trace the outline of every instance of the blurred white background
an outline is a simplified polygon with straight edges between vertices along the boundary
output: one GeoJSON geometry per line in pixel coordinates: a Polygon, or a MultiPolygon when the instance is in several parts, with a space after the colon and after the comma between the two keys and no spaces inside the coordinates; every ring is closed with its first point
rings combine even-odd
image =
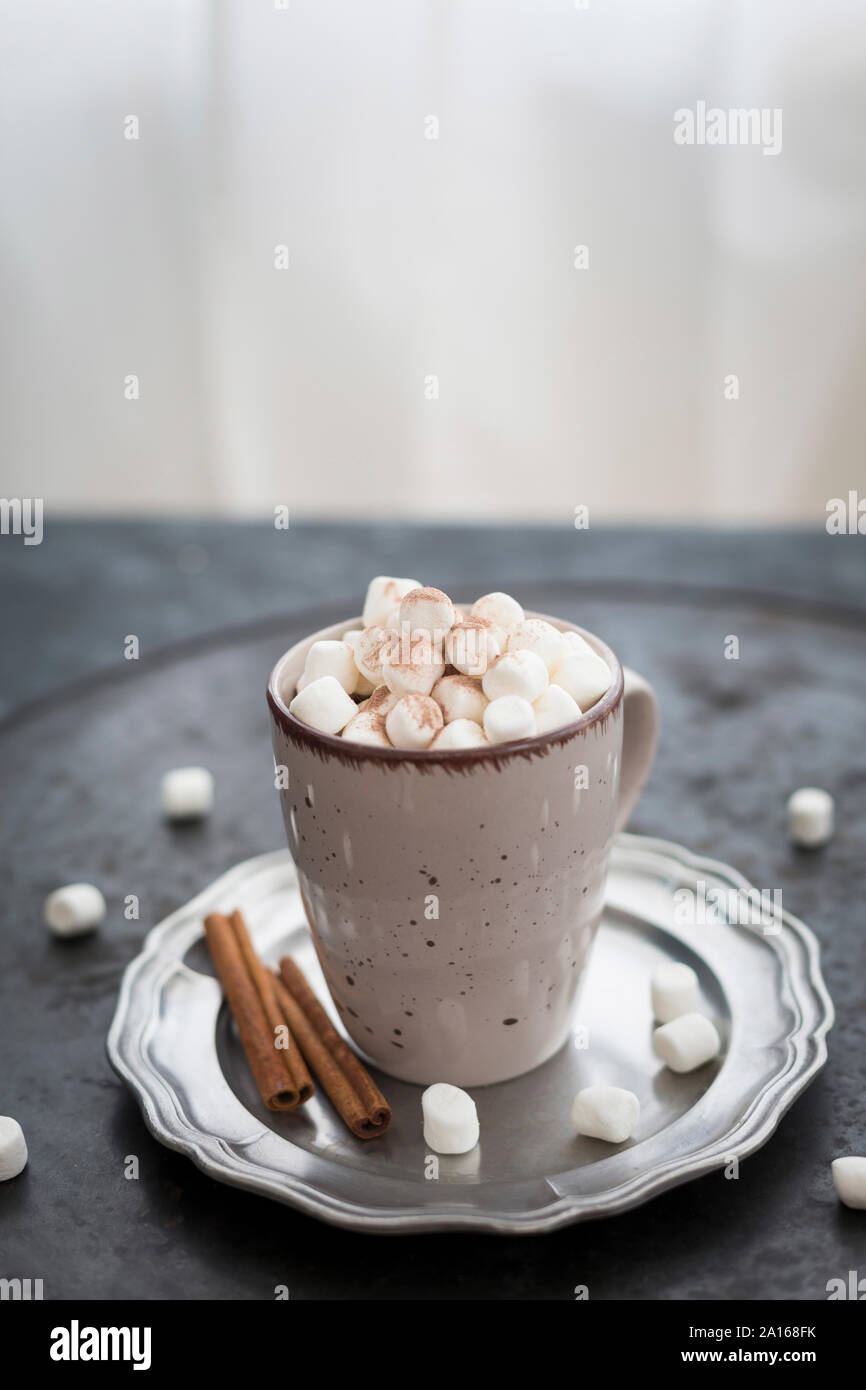
{"type": "Polygon", "coordinates": [[[412,0],[191,0],[6,0],[2,10],[0,258],[3,281],[3,491],[74,512],[264,514],[281,502],[300,515],[568,521],[579,503],[596,519],[823,524],[826,500],[864,482],[866,292],[866,8],[862,0],[588,0],[412,0]],[[783,151],[775,158],[754,147],[678,147],[672,139],[675,109],[708,105],[783,108],[783,151]],[[724,399],[725,376],[739,376],[739,400],[724,399]],[[574,246],[588,246],[589,269],[574,269],[574,246]],[[139,377],[140,400],[125,399],[125,377],[139,377]],[[289,269],[274,268],[277,245],[289,246],[289,269]],[[124,138],[128,115],[141,124],[137,141],[124,138]],[[439,378],[438,400],[424,394],[429,376],[439,378]]]}

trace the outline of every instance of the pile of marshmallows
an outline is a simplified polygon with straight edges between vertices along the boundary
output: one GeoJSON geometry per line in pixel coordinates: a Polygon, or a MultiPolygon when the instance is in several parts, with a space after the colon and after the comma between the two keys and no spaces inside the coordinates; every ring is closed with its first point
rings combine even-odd
{"type": "Polygon", "coordinates": [[[379,576],[370,582],[363,610],[364,628],[346,632],[342,640],[323,640],[312,643],[289,712],[314,729],[361,744],[417,750],[449,750],[504,743],[548,733],[573,723],[605,694],[613,680],[608,665],[578,633],[561,631],[542,619],[527,619],[520,604],[506,593],[494,592],[479,598],[468,613],[454,605],[445,593],[412,580],[379,576]]]}

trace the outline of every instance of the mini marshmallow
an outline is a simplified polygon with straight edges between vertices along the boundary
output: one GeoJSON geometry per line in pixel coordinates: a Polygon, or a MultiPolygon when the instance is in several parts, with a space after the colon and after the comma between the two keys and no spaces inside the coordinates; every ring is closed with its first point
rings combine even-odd
{"type": "MultiPolygon", "coordinates": [[[[353,693],[365,697],[370,695],[375,688],[375,684],[358,670],[356,661],[356,684],[353,693]]],[[[355,650],[357,642],[362,634],[363,629],[353,629],[344,633],[342,640],[351,646],[353,653],[353,659],[355,659],[355,650]]]]}
{"type": "Polygon", "coordinates": [[[443,726],[442,712],[438,704],[428,695],[411,693],[401,697],[388,714],[386,720],[386,730],[391,743],[396,747],[419,750],[426,749],[443,726]]]}
{"type": "Polygon", "coordinates": [[[506,653],[496,658],[483,677],[482,686],[485,695],[492,701],[505,696],[518,696],[531,704],[548,686],[548,671],[542,659],[533,651],[521,650],[506,653]]]}
{"type": "Polygon", "coordinates": [[[654,1018],[661,1024],[666,1024],[683,1015],[700,1012],[700,996],[698,976],[690,966],[676,962],[666,962],[655,970],[651,979],[651,998],[654,1018]]]}
{"type": "Polygon", "coordinates": [[[357,706],[334,676],[328,675],[311,682],[290,702],[289,711],[299,720],[323,733],[334,735],[340,733],[357,714],[357,706]]]}
{"type": "Polygon", "coordinates": [[[529,650],[535,652],[544,663],[550,676],[554,672],[565,655],[566,645],[562,633],[546,621],[539,619],[526,619],[513,628],[508,637],[507,651],[529,650]]]}
{"type": "Polygon", "coordinates": [[[312,644],[307,654],[303,673],[298,685],[298,692],[314,680],[330,675],[337,679],[347,693],[351,695],[355,692],[359,674],[356,664],[353,646],[347,641],[320,640],[312,644]]]}
{"type": "Polygon", "coordinates": [[[478,1141],[480,1130],[475,1103],[465,1091],[447,1083],[437,1083],[425,1089],[421,1098],[423,1121],[423,1136],[426,1145],[435,1152],[442,1154],[463,1154],[474,1148],[478,1141]]]}
{"type": "Polygon", "coordinates": [[[568,631],[562,634],[565,644],[564,654],[552,677],[552,682],[566,689],[584,713],[604,695],[612,683],[612,675],[607,664],[579,634],[568,631]]]}
{"type": "Polygon", "coordinates": [[[446,659],[460,674],[482,678],[491,663],[501,652],[500,640],[493,625],[483,619],[471,618],[456,622],[446,637],[445,648],[446,659]]]}
{"type": "Polygon", "coordinates": [[[446,724],[444,728],[437,734],[430,746],[432,750],[446,750],[488,745],[488,740],[480,724],[470,719],[464,718],[458,718],[446,724]]]}
{"type": "Polygon", "coordinates": [[[394,629],[375,624],[364,629],[354,645],[355,661],[359,671],[375,686],[383,683],[383,665],[385,660],[399,652],[400,641],[398,633],[394,629]]]}
{"type": "Polygon", "coordinates": [[[492,700],[486,707],[483,717],[484,731],[490,743],[501,743],[534,736],[536,732],[535,714],[532,706],[528,701],[517,695],[507,695],[492,700]]]}
{"type": "Polygon", "coordinates": [[[389,689],[384,683],[375,687],[368,700],[364,702],[365,711],[371,714],[379,714],[386,716],[397,702],[400,697],[389,689]]]}
{"type": "Polygon", "coordinates": [[[85,883],[73,883],[60,888],[51,893],[45,901],[43,909],[44,921],[55,935],[63,937],[74,937],[91,931],[104,920],[106,913],[106,902],[100,890],[93,885],[85,883]]]}
{"type": "Polygon", "coordinates": [[[678,1073],[685,1073],[696,1069],[717,1056],[721,1045],[719,1034],[711,1021],[699,1013],[693,1012],[678,1017],[655,1030],[653,1036],[653,1044],[656,1052],[671,1070],[678,1073]]]}
{"type": "Polygon", "coordinates": [[[866,1210],[866,1157],[858,1156],[847,1156],[834,1159],[831,1165],[832,1175],[837,1194],[844,1205],[854,1210],[866,1210]]]}
{"type": "Polygon", "coordinates": [[[576,1095],[571,1112],[571,1121],[577,1133],[616,1144],[622,1143],[633,1136],[640,1117],[640,1104],[637,1096],[629,1090],[609,1085],[597,1084],[583,1089],[576,1095]]]}
{"type": "Polygon", "coordinates": [[[479,682],[466,675],[459,674],[444,676],[432,688],[432,695],[442,709],[446,724],[459,720],[472,720],[481,724],[488,701],[479,682]]]}
{"type": "Polygon", "coordinates": [[[788,835],[798,845],[805,848],[817,848],[823,846],[831,839],[834,829],[834,801],[831,795],[822,789],[809,787],[796,790],[787,801],[788,835]]]}
{"type": "Polygon", "coordinates": [[[414,633],[420,629],[433,635],[438,634],[442,637],[452,627],[455,620],[455,611],[450,598],[441,590],[431,587],[412,589],[402,600],[400,607],[400,620],[409,624],[410,632],[414,633]]]}
{"type": "Polygon", "coordinates": [[[364,711],[356,714],[345,727],[342,732],[343,738],[362,744],[386,747],[390,745],[386,730],[385,715],[364,711]]]}
{"type": "Polygon", "coordinates": [[[28,1160],[27,1146],[21,1126],[14,1118],[7,1116],[0,1116],[0,1182],[14,1178],[24,1169],[28,1160]]]}
{"type": "Polygon", "coordinates": [[[509,595],[501,592],[493,592],[479,598],[472,606],[471,617],[484,619],[492,624],[498,635],[503,646],[511,630],[525,620],[525,613],[520,604],[509,595]]]}
{"type": "Polygon", "coordinates": [[[212,812],[214,801],[214,781],[212,773],[204,767],[192,766],[172,769],[166,772],[161,779],[160,794],[162,812],[167,819],[175,821],[202,818],[212,812]]]}
{"type": "Polygon", "coordinates": [[[408,592],[421,586],[419,582],[413,579],[378,576],[369,582],[363,610],[364,628],[383,624],[391,612],[408,592]]]}
{"type": "Polygon", "coordinates": [[[561,728],[578,720],[582,716],[580,708],[570,695],[560,686],[552,684],[532,703],[536,719],[536,734],[548,733],[561,728]]]}
{"type": "Polygon", "coordinates": [[[445,667],[444,662],[431,660],[430,650],[417,649],[413,646],[408,654],[411,659],[404,661],[386,659],[383,663],[383,677],[386,685],[397,697],[410,693],[430,694],[433,688],[443,675],[445,667]]]}

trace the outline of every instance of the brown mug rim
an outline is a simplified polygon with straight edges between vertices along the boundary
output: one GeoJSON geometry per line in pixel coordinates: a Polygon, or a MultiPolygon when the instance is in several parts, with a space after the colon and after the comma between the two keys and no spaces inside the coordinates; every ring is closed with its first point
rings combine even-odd
{"type": "MultiPolygon", "coordinates": [[[[417,750],[379,747],[352,742],[339,735],[325,734],[304,723],[291,714],[277,688],[275,678],[280,667],[295,650],[319,635],[312,632],[283,652],[270,672],[267,685],[267,699],[273,718],[286,734],[295,741],[351,762],[368,761],[383,765],[414,763],[429,767],[462,765],[489,762],[496,763],[509,758],[541,755],[548,747],[562,744],[598,723],[604,723],[622,699],[624,688],[623,667],[613,650],[598,635],[565,620],[527,611],[527,618],[540,618],[555,625],[562,624],[585,638],[607,661],[615,676],[606,694],[578,720],[547,733],[511,742],[463,749],[417,750]]],[[[340,620],[319,632],[340,626],[346,631],[362,623],[360,616],[356,619],[340,620]]]]}

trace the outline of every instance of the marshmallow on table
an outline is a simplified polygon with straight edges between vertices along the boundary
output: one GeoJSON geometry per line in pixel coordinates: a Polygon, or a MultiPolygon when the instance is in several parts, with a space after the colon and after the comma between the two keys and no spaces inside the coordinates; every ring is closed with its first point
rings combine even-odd
{"type": "Polygon", "coordinates": [[[612,682],[612,675],[607,664],[579,634],[568,631],[562,634],[565,644],[564,653],[551,679],[568,692],[584,712],[594,705],[609,688],[612,682]]]}
{"type": "Polygon", "coordinates": [[[820,788],[800,788],[791,795],[787,803],[789,837],[798,845],[805,848],[816,848],[824,845],[832,838],[834,827],[834,801],[830,794],[820,788]]]}
{"type": "Polygon", "coordinates": [[[390,691],[399,696],[410,693],[430,694],[434,686],[443,675],[445,667],[443,661],[433,661],[430,647],[417,649],[413,647],[408,653],[409,661],[400,660],[401,653],[395,652],[395,659],[386,658],[382,666],[384,682],[390,691]]]}
{"type": "Polygon", "coordinates": [[[692,967],[676,962],[666,962],[655,970],[651,979],[651,997],[654,1017],[661,1024],[666,1024],[683,1015],[699,1012],[700,998],[698,977],[692,967]]]}
{"type": "Polygon", "coordinates": [[[383,666],[386,659],[399,653],[400,641],[398,633],[392,628],[388,628],[381,625],[375,625],[364,628],[354,645],[355,662],[362,675],[375,686],[383,683],[383,666]]]}
{"type": "Polygon", "coordinates": [[[464,1090],[447,1083],[435,1083],[426,1089],[421,1096],[424,1140],[429,1148],[441,1154],[463,1154],[474,1148],[478,1141],[480,1130],[475,1102],[464,1090]]]}
{"type": "Polygon", "coordinates": [[[485,620],[477,618],[460,619],[456,622],[447,635],[445,645],[445,658],[459,673],[478,678],[483,677],[491,662],[501,654],[501,643],[493,625],[485,620]]]}
{"type": "Polygon", "coordinates": [[[162,812],[168,820],[185,820],[202,818],[212,812],[214,801],[214,779],[210,771],[203,767],[191,766],[172,769],[166,772],[161,779],[160,795],[162,812]]]}
{"type": "Polygon", "coordinates": [[[402,600],[400,606],[400,623],[408,623],[410,632],[423,631],[443,637],[453,626],[456,614],[450,598],[441,590],[431,587],[421,587],[410,591],[402,600]]]}
{"type": "Polygon", "coordinates": [[[494,660],[483,677],[482,686],[485,695],[492,701],[504,696],[518,696],[530,703],[537,699],[548,686],[548,671],[542,659],[534,652],[525,649],[513,652],[507,652],[494,660]]]}
{"type": "Polygon", "coordinates": [[[526,619],[511,630],[508,638],[507,651],[529,650],[535,652],[544,663],[549,675],[553,673],[565,655],[566,645],[562,633],[549,623],[541,619],[526,619]]]}
{"type": "Polygon", "coordinates": [[[490,743],[501,743],[536,736],[535,714],[532,706],[528,701],[517,695],[506,695],[490,701],[483,714],[483,729],[490,743]]]}
{"type": "Polygon", "coordinates": [[[437,733],[442,729],[444,721],[440,707],[429,695],[411,693],[401,697],[386,716],[386,731],[391,742],[395,747],[418,750],[423,750],[429,747],[437,733]]]}
{"type": "Polygon", "coordinates": [[[866,1156],[847,1156],[833,1160],[831,1167],[834,1185],[839,1198],[846,1207],[858,1210],[866,1210],[866,1156]]]}
{"type": "Polygon", "coordinates": [[[560,686],[551,683],[533,703],[536,721],[536,732],[540,735],[554,731],[578,720],[582,712],[572,697],[560,686]]]}
{"type": "Polygon", "coordinates": [[[363,610],[364,627],[383,624],[394,609],[398,606],[404,595],[413,589],[422,587],[417,580],[412,579],[377,576],[370,583],[368,587],[363,610]]]}
{"type": "Polygon", "coordinates": [[[347,693],[351,695],[355,692],[358,682],[359,673],[356,664],[353,646],[345,640],[320,640],[312,644],[307,654],[303,673],[296,686],[299,691],[316,679],[330,675],[337,679],[347,693]]]}
{"type": "Polygon", "coordinates": [[[106,902],[100,890],[93,885],[85,883],[74,883],[62,887],[51,893],[45,901],[43,909],[44,921],[55,935],[66,937],[81,935],[91,931],[104,920],[106,913],[106,902]]]}
{"type": "Polygon", "coordinates": [[[655,1030],[653,1036],[653,1044],[656,1052],[670,1069],[678,1073],[690,1072],[717,1056],[721,1045],[719,1034],[711,1021],[699,1013],[693,1012],[678,1017],[655,1030]]]}
{"type": "Polygon", "coordinates": [[[0,1182],[15,1178],[26,1166],[28,1159],[28,1152],[23,1132],[17,1120],[8,1116],[0,1116],[0,1182]]]}
{"type": "Polygon", "coordinates": [[[436,682],[431,692],[433,697],[441,707],[446,724],[459,720],[472,720],[480,724],[488,701],[479,682],[465,674],[444,676],[436,682]]]}
{"type": "Polygon", "coordinates": [[[488,740],[480,724],[467,718],[457,718],[444,726],[436,736],[430,746],[431,750],[445,750],[465,748],[488,745],[488,740]]]}
{"type": "Polygon", "coordinates": [[[502,646],[513,628],[524,621],[525,613],[520,604],[508,594],[498,591],[482,596],[473,604],[470,616],[474,618],[481,618],[491,623],[499,636],[502,646]]]}
{"type": "Polygon", "coordinates": [[[313,681],[294,697],[289,706],[290,713],[304,723],[321,732],[332,735],[339,734],[357,714],[357,706],[336,678],[329,675],[313,681]]]}
{"type": "Polygon", "coordinates": [[[383,714],[363,711],[356,714],[348,723],[342,731],[343,738],[358,743],[369,745],[386,747],[390,746],[390,741],[387,736],[385,718],[383,714]]]}
{"type": "Polygon", "coordinates": [[[631,1091],[610,1085],[598,1084],[582,1089],[577,1095],[572,1106],[571,1121],[577,1133],[616,1144],[621,1143],[633,1136],[640,1114],[640,1104],[637,1096],[631,1091]]]}

